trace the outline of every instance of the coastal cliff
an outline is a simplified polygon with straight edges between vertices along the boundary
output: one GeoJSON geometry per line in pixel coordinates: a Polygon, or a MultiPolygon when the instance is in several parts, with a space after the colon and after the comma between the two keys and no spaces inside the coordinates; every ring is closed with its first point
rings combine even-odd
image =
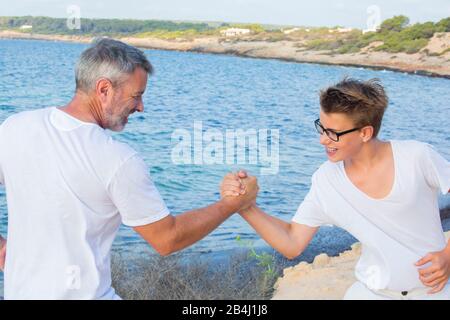
{"type": "MultiPolygon", "coordinates": [[[[279,59],[294,62],[352,66],[391,70],[450,78],[450,32],[436,33],[429,41],[427,46],[419,52],[411,54],[405,53],[391,53],[374,50],[381,43],[373,43],[355,53],[336,54],[325,50],[308,50],[302,47],[295,41],[265,41],[221,38],[213,36],[190,39],[173,39],[169,40],[151,37],[123,37],[119,39],[132,45],[144,48],[166,50],[186,51],[203,53],[226,54],[255,58],[279,59]]],[[[0,39],[28,39],[88,43],[92,41],[93,37],[80,36],[31,34],[13,31],[0,31],[0,39]]]]}

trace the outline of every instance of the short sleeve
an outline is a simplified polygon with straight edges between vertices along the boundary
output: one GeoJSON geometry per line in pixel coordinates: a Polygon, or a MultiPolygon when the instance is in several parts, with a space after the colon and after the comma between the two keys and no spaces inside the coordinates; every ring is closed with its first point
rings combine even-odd
{"type": "Polygon", "coordinates": [[[422,158],[423,160],[422,166],[427,183],[429,186],[442,192],[442,194],[447,194],[450,188],[450,162],[441,156],[434,148],[434,147],[428,144],[425,144],[425,157],[422,158]]]}
{"type": "Polygon", "coordinates": [[[108,186],[108,191],[113,202],[117,208],[121,216],[123,224],[132,227],[146,225],[157,221],[169,215],[169,211],[149,175],[148,168],[142,158],[136,154],[127,160],[121,166],[117,171],[108,186]]]}
{"type": "Polygon", "coordinates": [[[319,196],[318,191],[318,183],[317,178],[315,173],[312,178],[312,182],[310,190],[303,201],[298,208],[297,211],[292,220],[294,222],[312,227],[320,227],[318,226],[333,224],[331,220],[325,213],[321,205],[319,196]]]}

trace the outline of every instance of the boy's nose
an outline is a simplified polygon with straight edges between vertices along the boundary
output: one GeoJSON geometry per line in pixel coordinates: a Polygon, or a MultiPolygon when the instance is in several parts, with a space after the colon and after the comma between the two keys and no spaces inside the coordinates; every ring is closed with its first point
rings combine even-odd
{"type": "Polygon", "coordinates": [[[331,140],[326,134],[324,131],[320,136],[320,144],[325,145],[329,144],[331,140]]]}

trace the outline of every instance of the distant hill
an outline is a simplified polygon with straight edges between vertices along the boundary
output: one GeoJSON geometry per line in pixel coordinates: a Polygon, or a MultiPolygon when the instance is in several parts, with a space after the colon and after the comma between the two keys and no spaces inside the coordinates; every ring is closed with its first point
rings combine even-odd
{"type": "Polygon", "coordinates": [[[118,34],[125,35],[160,30],[173,31],[188,30],[192,29],[200,32],[213,29],[208,23],[178,22],[158,20],[142,20],[120,19],[87,19],[81,18],[80,29],[72,29],[68,28],[66,18],[37,17],[29,16],[23,16],[21,17],[0,17],[0,30],[12,29],[27,30],[26,28],[20,29],[24,26],[32,26],[32,33],[49,34],[88,35],[109,35],[118,34]]]}
{"type": "Polygon", "coordinates": [[[326,51],[332,54],[340,54],[364,52],[368,50],[395,53],[402,52],[412,54],[426,49],[435,34],[439,34],[443,43],[442,50],[431,50],[430,54],[439,55],[445,54],[448,50],[447,37],[445,33],[450,32],[450,16],[437,22],[429,22],[410,24],[408,17],[400,15],[384,20],[376,31],[366,32],[358,29],[337,27],[294,27],[254,24],[240,24],[221,22],[204,22],[118,19],[80,19],[80,29],[72,29],[68,27],[66,18],[37,17],[30,16],[18,17],[0,17],[0,31],[5,30],[31,34],[82,36],[94,37],[101,36],[147,38],[155,38],[167,40],[177,40],[189,41],[200,38],[211,37],[226,41],[235,41],[252,42],[259,41],[268,42],[289,41],[295,43],[299,50],[318,51],[326,51]],[[239,32],[221,33],[228,28],[248,29],[247,32],[239,32]]]}

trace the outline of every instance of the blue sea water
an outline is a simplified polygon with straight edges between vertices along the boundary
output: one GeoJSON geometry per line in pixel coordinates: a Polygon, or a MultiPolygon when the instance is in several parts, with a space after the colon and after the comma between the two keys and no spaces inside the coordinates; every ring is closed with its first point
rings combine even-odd
{"type": "MultiPolygon", "coordinates": [[[[285,220],[289,220],[308,191],[311,175],[326,158],[312,123],[318,117],[319,105],[318,94],[321,89],[347,76],[363,79],[380,78],[387,90],[390,100],[380,135],[381,139],[414,139],[431,143],[445,158],[450,159],[449,99],[450,93],[450,80],[389,71],[378,71],[359,68],[295,63],[273,60],[243,58],[231,56],[152,50],[144,50],[155,68],[155,74],[150,78],[144,97],[145,111],[141,114],[134,114],[123,132],[113,135],[118,139],[127,143],[141,153],[150,169],[152,177],[171,211],[175,214],[194,208],[205,206],[219,198],[218,187],[221,179],[228,171],[243,167],[258,176],[261,190],[258,203],[266,211],[285,220]],[[261,165],[226,165],[174,164],[170,156],[174,145],[171,136],[176,129],[184,129],[193,134],[194,121],[201,121],[204,130],[215,128],[225,135],[226,129],[279,129],[280,136],[278,173],[273,175],[260,175],[261,165]]],[[[60,106],[69,102],[74,92],[74,65],[81,52],[87,47],[83,44],[44,41],[2,40],[0,44],[0,122],[16,112],[52,106],[60,106]]],[[[233,216],[210,235],[187,251],[201,253],[229,250],[237,247],[236,237],[254,241],[256,246],[267,247],[239,216],[233,216]]],[[[338,228],[325,228],[316,237],[313,244],[318,250],[346,247],[355,240],[338,228]]],[[[130,229],[122,226],[114,244],[114,250],[129,253],[141,253],[145,243],[130,229]]],[[[7,219],[5,191],[0,188],[0,234],[6,235],[7,219]]],[[[441,203],[448,202],[448,198],[441,198],[441,203]]]]}

